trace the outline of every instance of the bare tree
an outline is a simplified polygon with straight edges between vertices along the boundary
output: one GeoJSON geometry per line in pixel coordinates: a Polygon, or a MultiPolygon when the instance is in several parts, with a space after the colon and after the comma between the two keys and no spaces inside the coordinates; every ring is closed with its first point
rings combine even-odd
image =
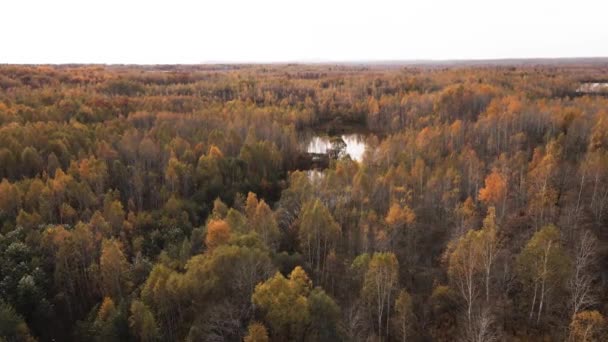
{"type": "Polygon", "coordinates": [[[497,235],[497,228],[495,220],[495,208],[493,207],[488,208],[488,213],[483,223],[483,228],[477,233],[480,246],[481,267],[484,273],[485,287],[486,302],[490,302],[490,287],[492,268],[500,247],[500,242],[497,235]]]}
{"type": "Polygon", "coordinates": [[[473,319],[464,331],[463,342],[491,342],[499,340],[499,336],[496,330],[494,317],[488,308],[486,307],[473,316],[473,319]]]}
{"type": "Polygon", "coordinates": [[[343,311],[343,328],[349,341],[365,341],[364,336],[368,336],[372,329],[367,322],[368,322],[366,318],[365,309],[359,301],[355,301],[344,310],[343,311]]]}
{"type": "Polygon", "coordinates": [[[576,248],[573,268],[573,272],[568,284],[571,292],[571,301],[572,317],[579,312],[586,309],[596,303],[597,299],[593,293],[592,285],[594,278],[594,274],[590,268],[595,261],[597,250],[597,239],[589,230],[585,230],[580,239],[576,248]]]}

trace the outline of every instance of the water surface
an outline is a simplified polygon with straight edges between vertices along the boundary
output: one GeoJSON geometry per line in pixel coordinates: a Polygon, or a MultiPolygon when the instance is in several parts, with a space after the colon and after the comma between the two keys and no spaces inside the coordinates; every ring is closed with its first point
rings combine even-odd
{"type": "Polygon", "coordinates": [[[311,153],[326,154],[333,149],[338,149],[340,158],[347,155],[352,159],[357,161],[361,161],[364,153],[367,146],[366,141],[366,136],[361,134],[343,134],[343,135],[331,137],[332,136],[324,136],[316,135],[311,137],[306,144],[306,152],[311,153]]]}

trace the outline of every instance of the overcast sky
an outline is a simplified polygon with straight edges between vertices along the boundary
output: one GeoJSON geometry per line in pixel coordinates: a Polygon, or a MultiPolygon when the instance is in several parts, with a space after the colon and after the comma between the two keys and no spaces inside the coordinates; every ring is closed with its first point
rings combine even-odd
{"type": "Polygon", "coordinates": [[[591,57],[608,56],[608,0],[454,0],[348,1],[322,0],[235,0],[199,1],[173,0],[169,1],[99,0],[0,0],[0,63],[198,63],[211,62],[360,61],[437,59],[476,59],[554,57],[591,57]]]}

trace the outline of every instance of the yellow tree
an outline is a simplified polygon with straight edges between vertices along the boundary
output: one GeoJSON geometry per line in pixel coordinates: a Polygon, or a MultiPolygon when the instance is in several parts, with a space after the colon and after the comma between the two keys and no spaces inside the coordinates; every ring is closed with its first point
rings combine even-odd
{"type": "Polygon", "coordinates": [[[108,240],[104,238],[102,245],[102,250],[100,258],[101,288],[103,294],[112,298],[119,300],[123,298],[127,295],[131,285],[130,278],[130,268],[125,256],[122,251],[120,244],[117,240],[113,239],[108,240]]]}
{"type": "Polygon", "coordinates": [[[249,192],[246,199],[245,206],[245,212],[247,216],[248,219],[252,219],[254,217],[256,209],[259,203],[259,201],[256,194],[252,192],[249,192]]]}
{"type": "Polygon", "coordinates": [[[398,336],[403,342],[407,341],[413,322],[414,316],[412,299],[409,293],[403,288],[399,293],[396,299],[395,304],[395,315],[393,318],[393,324],[398,336]]]}
{"type": "Polygon", "coordinates": [[[454,208],[454,213],[457,220],[457,223],[452,234],[452,238],[458,238],[464,234],[469,230],[474,228],[477,224],[479,218],[475,204],[472,198],[469,196],[464,202],[457,204],[455,210],[454,208]]]}
{"type": "Polygon", "coordinates": [[[244,342],[268,342],[269,340],[268,333],[266,328],[263,324],[256,322],[249,324],[247,334],[244,338],[244,342]]]}
{"type": "Polygon", "coordinates": [[[315,272],[317,279],[323,279],[325,270],[326,259],[337,240],[340,237],[341,229],[339,225],[334,219],[328,209],[322,204],[320,200],[316,199],[308,202],[303,206],[300,216],[299,236],[301,247],[311,267],[315,272]]]}
{"type": "Polygon", "coordinates": [[[411,234],[406,230],[413,224],[416,219],[416,215],[412,209],[406,205],[402,206],[396,203],[392,204],[386,216],[385,220],[388,225],[389,230],[388,234],[389,240],[389,250],[394,251],[397,237],[401,235],[406,236],[407,247],[412,247],[408,238],[411,234]]]}
{"type": "Polygon", "coordinates": [[[570,333],[569,340],[575,342],[595,342],[606,341],[608,338],[608,323],[606,319],[602,314],[595,310],[591,311],[582,311],[573,316],[572,322],[570,324],[570,333]]]}
{"type": "Polygon", "coordinates": [[[21,206],[21,196],[18,188],[14,185],[10,183],[7,179],[3,179],[0,183],[0,216],[16,216],[21,206]]]}
{"type": "Polygon", "coordinates": [[[392,303],[391,299],[393,294],[397,287],[399,275],[398,266],[398,261],[394,253],[374,253],[370,261],[366,272],[362,289],[362,296],[374,314],[377,321],[378,334],[381,338],[385,334],[388,339],[388,326],[390,319],[390,308],[392,303]],[[385,314],[386,312],[386,329],[383,328],[385,314]]]}
{"type": "Polygon", "coordinates": [[[558,196],[558,191],[555,185],[555,179],[558,169],[558,163],[561,157],[561,148],[558,140],[553,140],[547,144],[546,152],[538,148],[535,150],[528,177],[528,210],[533,219],[537,229],[547,223],[552,221],[555,212],[558,196]]]}
{"type": "Polygon", "coordinates": [[[499,247],[495,217],[494,207],[490,207],[482,228],[476,231],[471,230],[449,245],[447,253],[448,271],[448,277],[466,304],[467,324],[462,331],[468,339],[483,341],[491,337],[494,333],[491,327],[493,322],[489,308],[492,269],[499,247]],[[476,305],[477,299],[485,282],[485,306],[476,305]]]}

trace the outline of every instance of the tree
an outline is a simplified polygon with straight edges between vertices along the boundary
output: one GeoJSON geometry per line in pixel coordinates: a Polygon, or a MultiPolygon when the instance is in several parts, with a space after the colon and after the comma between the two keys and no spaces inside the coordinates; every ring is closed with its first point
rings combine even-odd
{"type": "Polygon", "coordinates": [[[517,258],[517,268],[519,276],[527,290],[531,293],[531,301],[529,317],[531,321],[536,310],[536,323],[540,322],[541,316],[544,308],[550,304],[550,294],[553,289],[561,287],[566,278],[569,268],[570,261],[562,250],[560,240],[560,233],[557,227],[553,225],[547,225],[533,235],[517,258]]]}
{"type": "Polygon", "coordinates": [[[591,268],[596,260],[597,248],[597,240],[590,231],[585,230],[582,234],[576,248],[574,257],[573,270],[572,274],[569,280],[568,285],[571,295],[571,307],[573,316],[582,310],[586,310],[590,306],[596,303],[597,299],[593,291],[593,283],[596,278],[594,272],[591,268]]]}
{"type": "Polygon", "coordinates": [[[479,240],[480,248],[481,265],[484,271],[486,302],[489,303],[490,299],[490,287],[492,270],[500,245],[498,237],[498,228],[496,222],[495,207],[489,207],[487,215],[483,221],[483,226],[481,231],[477,232],[477,239],[479,240]]]}
{"type": "Polygon", "coordinates": [[[198,161],[196,168],[196,178],[198,186],[203,190],[205,197],[212,199],[220,195],[223,185],[223,180],[221,170],[221,164],[223,157],[219,153],[210,153],[216,149],[212,147],[209,154],[201,156],[198,161]]]}
{"type": "Polygon", "coordinates": [[[269,247],[275,249],[280,236],[280,232],[273,212],[264,200],[260,200],[257,204],[253,213],[252,217],[249,218],[249,225],[261,238],[264,243],[269,247]]]}
{"type": "Polygon", "coordinates": [[[595,310],[593,311],[582,311],[574,315],[571,323],[570,324],[570,333],[569,340],[579,342],[596,342],[605,341],[608,336],[608,323],[606,319],[602,314],[595,310]]]}
{"type": "Polygon", "coordinates": [[[13,341],[17,341],[32,342],[37,341],[30,334],[29,328],[20,315],[9,305],[3,301],[0,301],[0,340],[13,341]]]}
{"type": "Polygon", "coordinates": [[[5,148],[0,148],[0,178],[9,178],[13,177],[17,170],[17,162],[14,154],[9,149],[5,148]]]}
{"type": "Polygon", "coordinates": [[[327,257],[334,246],[341,233],[341,228],[336,222],[327,208],[317,199],[307,202],[303,207],[300,216],[299,232],[300,246],[307,258],[308,263],[315,272],[316,279],[324,280],[325,272],[325,268],[327,257]]]}
{"type": "Polygon", "coordinates": [[[144,303],[152,309],[160,324],[163,337],[167,337],[170,341],[176,339],[177,326],[179,321],[179,311],[176,305],[176,292],[180,290],[177,286],[179,278],[175,271],[160,263],[154,266],[144,284],[141,292],[141,296],[144,303]]]}
{"type": "Polygon", "coordinates": [[[388,326],[390,319],[390,309],[392,302],[393,293],[397,287],[399,274],[398,273],[398,262],[396,256],[392,253],[389,252],[385,253],[374,253],[370,261],[366,272],[361,295],[376,318],[378,333],[380,337],[389,335],[388,326]],[[384,328],[384,321],[386,321],[386,328],[384,328]],[[386,320],[383,319],[386,313],[386,320]]]}
{"type": "Polygon", "coordinates": [[[100,259],[101,289],[103,294],[118,301],[124,298],[128,293],[131,287],[130,266],[126,259],[126,258],[121,249],[120,243],[114,239],[104,239],[102,243],[102,249],[100,259]]]}
{"type": "Polygon", "coordinates": [[[211,217],[216,220],[225,219],[229,209],[223,201],[222,201],[219,197],[214,200],[213,204],[213,208],[212,212],[211,217]]]}
{"type": "Polygon", "coordinates": [[[396,298],[395,303],[395,314],[393,318],[393,325],[397,334],[396,334],[403,342],[407,341],[410,336],[410,332],[412,328],[414,318],[413,307],[412,299],[409,293],[404,289],[402,289],[396,298]]]}
{"type": "Polygon", "coordinates": [[[167,312],[169,319],[174,319],[177,331],[190,324],[194,327],[189,336],[198,339],[210,339],[214,336],[221,336],[226,339],[233,339],[240,336],[240,322],[246,322],[253,318],[254,310],[252,295],[256,286],[268,278],[276,269],[273,265],[268,251],[256,234],[238,236],[228,245],[221,245],[203,254],[195,255],[185,265],[186,273],[174,273],[170,275],[166,285],[169,298],[158,298],[161,302],[165,301],[165,305],[172,309],[167,312]]]}
{"type": "Polygon", "coordinates": [[[11,184],[5,177],[0,183],[0,216],[16,216],[21,206],[21,196],[18,188],[13,184],[11,184]]]}
{"type": "Polygon", "coordinates": [[[324,290],[319,287],[317,287],[311,291],[308,297],[308,302],[310,317],[309,339],[313,341],[339,341],[341,338],[338,328],[340,319],[340,308],[332,298],[326,294],[324,290]]]}
{"type": "Polygon", "coordinates": [[[111,200],[111,196],[107,196],[104,205],[104,211],[103,215],[105,219],[110,225],[112,228],[112,232],[114,236],[118,235],[121,233],[125,215],[122,204],[119,200],[111,200]]]}
{"type": "Polygon", "coordinates": [[[488,307],[481,309],[480,313],[479,311],[474,314],[473,322],[465,327],[464,334],[463,336],[465,341],[478,342],[491,342],[499,340],[498,335],[493,327],[494,323],[494,318],[488,307]]]}
{"type": "Polygon", "coordinates": [[[535,149],[533,159],[530,166],[530,170],[528,173],[528,210],[533,219],[537,229],[548,223],[553,222],[558,198],[558,191],[555,179],[558,172],[558,166],[561,156],[561,148],[559,140],[552,140],[547,144],[546,151],[539,148],[535,149]]]}
{"type": "Polygon", "coordinates": [[[465,201],[456,205],[454,212],[457,222],[451,237],[455,240],[465,234],[468,230],[472,229],[477,226],[478,218],[477,209],[473,200],[470,196],[465,201]]]}
{"type": "Polygon", "coordinates": [[[39,214],[35,212],[31,214],[30,214],[25,211],[21,209],[18,214],[16,220],[16,224],[25,228],[25,229],[30,231],[39,226],[42,222],[42,218],[39,214]]]}
{"type": "Polygon", "coordinates": [[[585,158],[582,162],[580,167],[582,175],[580,192],[583,190],[585,176],[588,176],[590,188],[586,197],[588,197],[588,206],[593,216],[593,218],[597,226],[601,226],[606,208],[608,204],[608,150],[602,148],[596,150],[588,151],[585,158]]]}
{"type": "Polygon", "coordinates": [[[139,341],[145,342],[154,341],[159,338],[159,330],[154,317],[149,308],[141,301],[137,300],[133,300],[131,303],[130,310],[131,314],[129,318],[129,326],[133,334],[137,337],[139,341]]]}
{"type": "Polygon", "coordinates": [[[207,225],[207,233],[205,239],[205,244],[209,249],[213,249],[220,245],[227,243],[230,239],[231,235],[231,230],[229,225],[223,220],[211,220],[207,225]]]}
{"type": "Polygon", "coordinates": [[[278,272],[271,278],[264,282],[257,285],[253,293],[252,298],[253,303],[263,311],[265,319],[278,337],[286,338],[298,336],[304,332],[304,329],[310,321],[310,312],[307,298],[311,288],[311,283],[305,273],[300,267],[296,267],[287,278],[278,272]]]}
{"type": "Polygon", "coordinates": [[[456,288],[458,292],[466,304],[467,320],[469,326],[472,322],[474,304],[479,293],[479,287],[478,275],[480,271],[481,259],[481,248],[477,239],[478,235],[476,231],[471,230],[458,239],[455,243],[451,243],[448,247],[447,262],[448,260],[448,276],[451,282],[456,288]]]}
{"type": "Polygon", "coordinates": [[[507,177],[502,174],[501,172],[496,169],[493,169],[492,173],[486,177],[485,182],[485,187],[479,190],[479,199],[489,205],[496,207],[501,208],[500,216],[503,217],[505,213],[506,206],[507,192],[507,177]]]}
{"type": "Polygon", "coordinates": [[[269,342],[268,333],[266,328],[262,323],[254,322],[249,325],[247,334],[244,338],[244,342],[269,342]]]}
{"type": "Polygon", "coordinates": [[[233,208],[230,208],[227,213],[225,219],[226,223],[231,227],[231,231],[233,231],[236,233],[247,233],[247,218],[239,211],[233,208]]]}
{"type": "Polygon", "coordinates": [[[36,149],[32,147],[27,147],[23,149],[21,155],[21,159],[23,174],[28,177],[32,178],[42,171],[43,161],[41,157],[36,149]]]}
{"type": "Polygon", "coordinates": [[[97,246],[88,226],[80,223],[72,230],[67,230],[62,226],[47,227],[44,233],[44,243],[49,247],[49,254],[54,262],[54,285],[61,292],[62,303],[64,300],[69,318],[77,316],[89,310],[91,304],[95,302],[97,294],[96,288],[100,285],[97,281],[98,274],[95,270],[99,255],[97,246]]]}
{"type": "MultiPolygon", "coordinates": [[[[407,234],[406,229],[410,228],[409,226],[413,224],[416,218],[414,211],[407,206],[401,206],[395,202],[390,208],[385,219],[385,220],[389,227],[389,243],[391,247],[390,251],[394,251],[396,247],[396,240],[399,235],[407,235],[408,236],[412,234],[407,234]]],[[[407,248],[412,247],[412,245],[408,243],[407,248]]]]}
{"type": "Polygon", "coordinates": [[[117,307],[114,302],[110,297],[105,297],[100,306],[92,326],[94,335],[92,336],[95,340],[102,341],[121,341],[128,337],[128,324],[124,315],[120,307],[117,307]]]}
{"type": "Polygon", "coordinates": [[[472,341],[491,341],[496,338],[492,328],[493,320],[490,308],[490,288],[492,269],[498,250],[499,243],[498,241],[494,207],[490,207],[484,220],[482,229],[478,231],[470,230],[456,241],[451,243],[448,247],[448,276],[451,282],[457,289],[459,294],[466,304],[467,322],[463,330],[464,339],[472,341]],[[485,305],[480,307],[476,305],[477,299],[482,287],[481,283],[485,283],[485,305]]]}
{"type": "Polygon", "coordinates": [[[39,210],[39,205],[41,198],[42,193],[46,186],[40,179],[36,178],[30,184],[28,188],[23,197],[23,203],[24,209],[31,212],[39,210]]]}
{"type": "Polygon", "coordinates": [[[248,219],[252,219],[255,216],[255,212],[259,203],[259,201],[256,194],[252,192],[248,192],[247,197],[245,203],[245,213],[248,219]]]}

